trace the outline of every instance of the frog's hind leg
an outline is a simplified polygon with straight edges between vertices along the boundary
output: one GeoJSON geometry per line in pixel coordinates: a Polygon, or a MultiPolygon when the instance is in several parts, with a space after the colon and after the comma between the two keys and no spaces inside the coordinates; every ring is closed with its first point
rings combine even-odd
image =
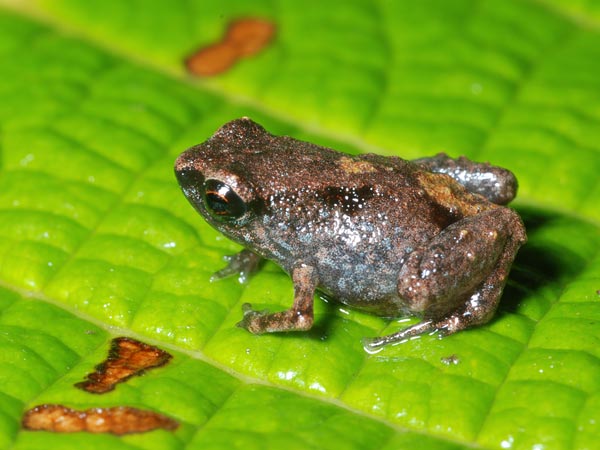
{"type": "Polygon", "coordinates": [[[437,333],[441,335],[447,335],[470,327],[487,323],[493,316],[497,307],[505,283],[497,284],[489,284],[488,280],[496,279],[499,274],[494,271],[486,281],[481,289],[477,290],[466,302],[464,308],[440,320],[424,320],[419,323],[389,335],[372,338],[363,338],[364,349],[369,353],[378,353],[385,345],[401,343],[417,336],[429,333],[437,333]]]}
{"type": "Polygon", "coordinates": [[[499,302],[511,265],[518,249],[526,240],[524,228],[518,214],[507,208],[496,208],[460,221],[450,226],[423,248],[417,249],[409,255],[399,274],[398,291],[413,312],[424,317],[424,321],[394,334],[364,340],[365,350],[375,352],[387,344],[401,342],[415,336],[430,332],[450,334],[469,327],[486,323],[492,318],[499,302]]]}
{"type": "Polygon", "coordinates": [[[444,153],[440,153],[435,156],[417,159],[412,161],[424,169],[430,172],[444,174],[448,175],[469,190],[470,192],[479,194],[485,197],[490,201],[500,205],[504,205],[510,202],[516,195],[518,184],[516,178],[512,172],[508,170],[497,166],[493,166],[488,163],[481,163],[472,161],[465,157],[460,157],[455,159],[450,157],[444,153]]]}

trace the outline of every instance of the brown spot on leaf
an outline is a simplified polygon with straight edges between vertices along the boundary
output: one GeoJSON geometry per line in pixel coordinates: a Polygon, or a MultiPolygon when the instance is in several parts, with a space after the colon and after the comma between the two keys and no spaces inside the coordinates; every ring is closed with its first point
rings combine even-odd
{"type": "Polygon", "coordinates": [[[24,414],[22,421],[23,428],[35,431],[49,431],[61,433],[79,432],[83,431],[93,433],[110,433],[118,435],[151,431],[160,428],[167,430],[175,430],[178,426],[178,422],[164,415],[151,411],[141,410],[136,408],[123,406],[103,408],[92,408],[85,410],[76,410],[61,405],[45,404],[34,407],[24,414]]]}
{"type": "Polygon", "coordinates": [[[269,44],[275,35],[276,27],[272,22],[263,19],[251,18],[234,20],[228,27],[224,38],[219,42],[205,47],[197,51],[187,58],[185,62],[190,73],[202,76],[211,76],[219,74],[227,70],[241,58],[248,57],[256,54],[269,44]]]}
{"type": "Polygon", "coordinates": [[[275,33],[275,25],[267,20],[252,18],[235,20],[229,26],[225,41],[237,49],[240,56],[251,56],[257,53],[265,47],[271,40],[275,33]]]}
{"type": "Polygon", "coordinates": [[[172,357],[170,354],[153,346],[141,342],[134,339],[123,337],[118,337],[112,341],[107,359],[95,367],[96,371],[87,375],[86,380],[75,384],[75,386],[91,393],[101,394],[113,390],[116,384],[125,381],[134,376],[143,374],[145,370],[162,366],[168,362],[172,357]]]}
{"type": "Polygon", "coordinates": [[[216,75],[225,71],[231,67],[239,58],[235,48],[223,43],[219,43],[205,48],[186,60],[186,64],[190,72],[197,75],[207,76],[216,75]]]}

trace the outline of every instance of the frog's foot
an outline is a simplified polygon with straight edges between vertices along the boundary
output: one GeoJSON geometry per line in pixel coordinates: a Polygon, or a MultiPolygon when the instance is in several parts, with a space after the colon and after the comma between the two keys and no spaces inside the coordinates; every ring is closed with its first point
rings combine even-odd
{"type": "Polygon", "coordinates": [[[210,279],[211,282],[233,275],[238,274],[238,281],[242,284],[246,283],[251,275],[258,270],[262,257],[248,250],[243,250],[236,254],[226,256],[227,266],[213,274],[210,279]]]}
{"type": "Polygon", "coordinates": [[[300,263],[292,271],[292,277],[294,284],[294,302],[291,308],[285,311],[270,314],[266,311],[259,312],[252,310],[251,305],[246,303],[242,307],[244,315],[242,320],[236,325],[249,331],[254,334],[260,334],[270,332],[298,331],[311,329],[313,322],[313,298],[317,283],[317,277],[316,272],[312,266],[300,263]]]}
{"type": "Polygon", "coordinates": [[[411,339],[424,334],[437,334],[441,337],[447,335],[460,331],[475,325],[487,322],[490,317],[490,313],[477,308],[477,301],[480,297],[482,291],[479,291],[471,297],[471,301],[467,303],[465,310],[440,320],[426,320],[392,334],[384,336],[371,338],[365,338],[362,340],[365,351],[372,354],[378,352],[385,346],[403,343],[411,339]]]}
{"type": "Polygon", "coordinates": [[[247,303],[242,304],[243,319],[237,323],[236,326],[247,330],[254,334],[260,334],[261,332],[259,324],[261,319],[260,318],[268,315],[270,311],[266,310],[259,311],[253,310],[251,304],[247,303]]]}
{"type": "Polygon", "coordinates": [[[273,332],[292,331],[303,331],[311,328],[313,321],[312,310],[303,312],[292,309],[286,311],[270,314],[268,310],[254,311],[249,303],[242,304],[243,316],[241,321],[236,324],[238,327],[243,328],[254,334],[260,334],[273,332]]]}
{"type": "Polygon", "coordinates": [[[498,283],[498,279],[505,280],[513,256],[509,256],[504,264],[500,264],[488,277],[485,281],[467,300],[461,309],[443,318],[425,320],[415,325],[386,336],[362,339],[364,348],[368,353],[377,353],[386,345],[403,343],[417,336],[427,333],[437,333],[441,336],[452,334],[471,327],[487,323],[493,316],[500,298],[504,285],[504,281],[498,283]]]}
{"type": "Polygon", "coordinates": [[[397,332],[389,335],[371,338],[363,338],[362,343],[366,352],[371,354],[378,353],[385,346],[392,344],[397,344],[405,342],[414,337],[424,334],[424,333],[441,331],[433,321],[424,321],[417,324],[397,332]]]}

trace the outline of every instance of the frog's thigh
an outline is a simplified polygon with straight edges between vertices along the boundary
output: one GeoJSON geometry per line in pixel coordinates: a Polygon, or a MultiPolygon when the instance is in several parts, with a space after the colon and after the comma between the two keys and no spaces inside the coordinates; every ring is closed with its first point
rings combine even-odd
{"type": "Polygon", "coordinates": [[[483,305],[485,310],[494,311],[512,261],[519,246],[524,239],[524,232],[519,216],[508,208],[499,207],[486,211],[476,216],[466,218],[451,225],[429,242],[413,251],[399,272],[398,283],[398,292],[412,312],[434,320],[440,319],[460,309],[478,289],[483,289],[484,282],[488,284],[493,280],[499,288],[494,296],[489,294],[485,300],[490,305],[483,305]]]}

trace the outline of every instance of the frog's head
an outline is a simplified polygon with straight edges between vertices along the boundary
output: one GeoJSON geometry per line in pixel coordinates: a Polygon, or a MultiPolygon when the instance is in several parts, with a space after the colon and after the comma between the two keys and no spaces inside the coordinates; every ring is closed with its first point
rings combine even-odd
{"type": "Polygon", "coordinates": [[[247,118],[242,118],[230,122],[221,127],[210,139],[183,152],[175,161],[175,174],[186,198],[210,225],[239,242],[246,243],[244,236],[246,226],[260,214],[262,202],[253,186],[256,177],[253,165],[253,155],[265,147],[272,136],[259,125],[247,118]]]}

